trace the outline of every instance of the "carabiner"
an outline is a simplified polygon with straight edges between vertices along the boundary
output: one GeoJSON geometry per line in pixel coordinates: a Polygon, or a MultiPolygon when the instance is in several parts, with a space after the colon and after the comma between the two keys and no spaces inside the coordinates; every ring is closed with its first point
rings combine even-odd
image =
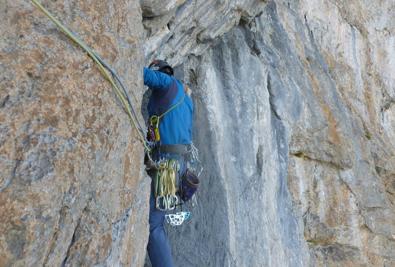
{"type": "Polygon", "coordinates": [[[156,198],[156,208],[161,211],[166,211],[167,209],[167,203],[165,197],[166,196],[159,196],[157,197],[156,198]]]}
{"type": "Polygon", "coordinates": [[[174,210],[179,201],[177,196],[175,195],[168,195],[165,197],[167,206],[167,210],[174,210]]]}
{"type": "Polygon", "coordinates": [[[159,125],[159,117],[155,115],[152,115],[150,118],[150,125],[154,127],[158,127],[159,125]]]}
{"type": "Polygon", "coordinates": [[[155,141],[157,142],[160,141],[159,125],[159,121],[160,121],[159,117],[155,115],[154,115],[150,117],[150,125],[153,129],[155,137],[155,141]]]}
{"type": "Polygon", "coordinates": [[[156,205],[155,205],[158,210],[163,211],[174,210],[179,202],[179,200],[177,196],[175,195],[167,195],[163,196],[160,196],[156,197],[156,205]]]}

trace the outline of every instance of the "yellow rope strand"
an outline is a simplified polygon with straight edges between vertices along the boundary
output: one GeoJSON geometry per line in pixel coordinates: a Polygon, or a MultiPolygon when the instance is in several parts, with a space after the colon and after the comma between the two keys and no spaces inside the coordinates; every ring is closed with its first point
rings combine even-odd
{"type": "Polygon", "coordinates": [[[161,196],[176,195],[176,174],[178,170],[177,169],[177,161],[173,160],[165,160],[167,161],[159,163],[159,168],[157,172],[156,181],[156,187],[157,187],[156,191],[156,196],[161,196]]]}
{"type": "Polygon", "coordinates": [[[138,133],[140,141],[142,142],[147,152],[151,149],[148,147],[144,137],[142,133],[140,132],[136,122],[137,118],[134,118],[128,105],[125,97],[120,89],[112,77],[105,68],[100,62],[97,58],[94,52],[83,42],[64,26],[46,9],[36,0],[31,0],[35,6],[41,10],[57,27],[73,41],[83,49],[92,59],[97,65],[101,73],[107,81],[109,81],[114,91],[118,98],[121,102],[128,116],[132,126],[134,126],[138,133]]]}

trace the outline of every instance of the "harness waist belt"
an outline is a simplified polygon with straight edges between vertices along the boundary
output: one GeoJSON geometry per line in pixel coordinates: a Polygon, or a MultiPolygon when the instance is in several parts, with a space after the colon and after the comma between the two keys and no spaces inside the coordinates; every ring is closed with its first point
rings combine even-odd
{"type": "Polygon", "coordinates": [[[160,145],[159,147],[159,151],[162,153],[170,153],[184,155],[190,152],[191,145],[187,144],[173,144],[171,145],[160,145]]]}

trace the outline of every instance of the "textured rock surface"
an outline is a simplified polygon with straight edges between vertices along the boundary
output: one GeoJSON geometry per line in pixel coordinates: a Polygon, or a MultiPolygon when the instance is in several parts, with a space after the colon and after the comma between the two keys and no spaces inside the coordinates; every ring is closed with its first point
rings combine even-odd
{"type": "MultiPolygon", "coordinates": [[[[193,90],[196,111],[195,140],[205,166],[201,189],[193,207],[193,222],[182,227],[168,229],[177,266],[395,266],[395,76],[395,4],[391,1],[340,1],[302,0],[298,1],[176,0],[109,1],[99,4],[93,1],[65,1],[43,2],[116,68],[134,93],[136,104],[141,101],[141,67],[155,57],[165,58],[178,66],[177,73],[193,90]]],[[[0,0],[0,158],[0,266],[57,266],[62,265],[143,266],[147,236],[147,214],[148,180],[143,178],[141,157],[142,149],[109,87],[90,60],[53,27],[51,23],[27,2],[0,0]]]]}
{"type": "Polygon", "coordinates": [[[171,8],[170,12],[161,13],[157,12],[157,16],[153,16],[151,11],[163,6],[166,1],[150,0],[143,0],[142,5],[144,18],[143,23],[146,30],[147,38],[144,49],[146,58],[168,58],[169,62],[176,65],[182,63],[190,55],[199,55],[212,44],[213,40],[227,32],[242,20],[248,21],[261,12],[264,6],[264,1],[252,0],[229,0],[221,1],[215,0],[173,1],[169,1],[167,8],[171,8]]]}
{"type": "MultiPolygon", "coordinates": [[[[0,121],[1,129],[0,164],[0,266],[138,266],[144,261],[147,236],[147,211],[148,189],[147,179],[142,179],[142,147],[136,140],[134,131],[130,126],[126,116],[116,101],[110,86],[102,77],[92,60],[60,33],[50,21],[28,1],[2,1],[0,5],[0,121]]],[[[142,33],[140,6],[132,1],[43,1],[45,6],[112,64],[116,68],[137,97],[136,103],[140,102],[142,87],[141,72],[142,58],[141,49],[142,33]]]]}
{"type": "MultiPolygon", "coordinates": [[[[196,207],[192,209],[196,218],[189,226],[177,229],[169,229],[178,266],[393,266],[395,262],[394,154],[393,133],[395,128],[393,108],[394,96],[394,4],[388,1],[375,5],[368,2],[352,1],[346,5],[341,1],[299,1],[294,3],[275,1],[266,3],[260,2],[256,12],[247,19],[235,19],[236,27],[217,34],[203,34],[206,38],[204,43],[189,30],[187,42],[182,37],[182,22],[164,30],[149,31],[149,45],[156,41],[156,54],[178,62],[180,54],[169,53],[176,43],[182,56],[184,42],[191,45],[188,58],[181,67],[186,81],[194,90],[197,111],[195,136],[206,166],[205,177],[196,207]]],[[[204,25],[210,25],[211,16],[223,22],[229,19],[205,10],[204,25]]],[[[188,5],[167,21],[180,21],[188,5]]],[[[202,32],[217,32],[212,26],[202,32]]]]}

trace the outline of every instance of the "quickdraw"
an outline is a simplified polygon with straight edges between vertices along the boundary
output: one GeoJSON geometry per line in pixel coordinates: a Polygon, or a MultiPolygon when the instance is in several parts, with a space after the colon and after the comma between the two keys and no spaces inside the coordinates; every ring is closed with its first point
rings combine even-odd
{"type": "Polygon", "coordinates": [[[176,177],[179,170],[179,165],[177,161],[172,159],[167,160],[163,160],[158,163],[158,169],[154,178],[155,180],[155,188],[156,208],[161,211],[174,210],[176,206],[179,202],[179,198],[176,194],[177,189],[176,188],[176,177]]]}

